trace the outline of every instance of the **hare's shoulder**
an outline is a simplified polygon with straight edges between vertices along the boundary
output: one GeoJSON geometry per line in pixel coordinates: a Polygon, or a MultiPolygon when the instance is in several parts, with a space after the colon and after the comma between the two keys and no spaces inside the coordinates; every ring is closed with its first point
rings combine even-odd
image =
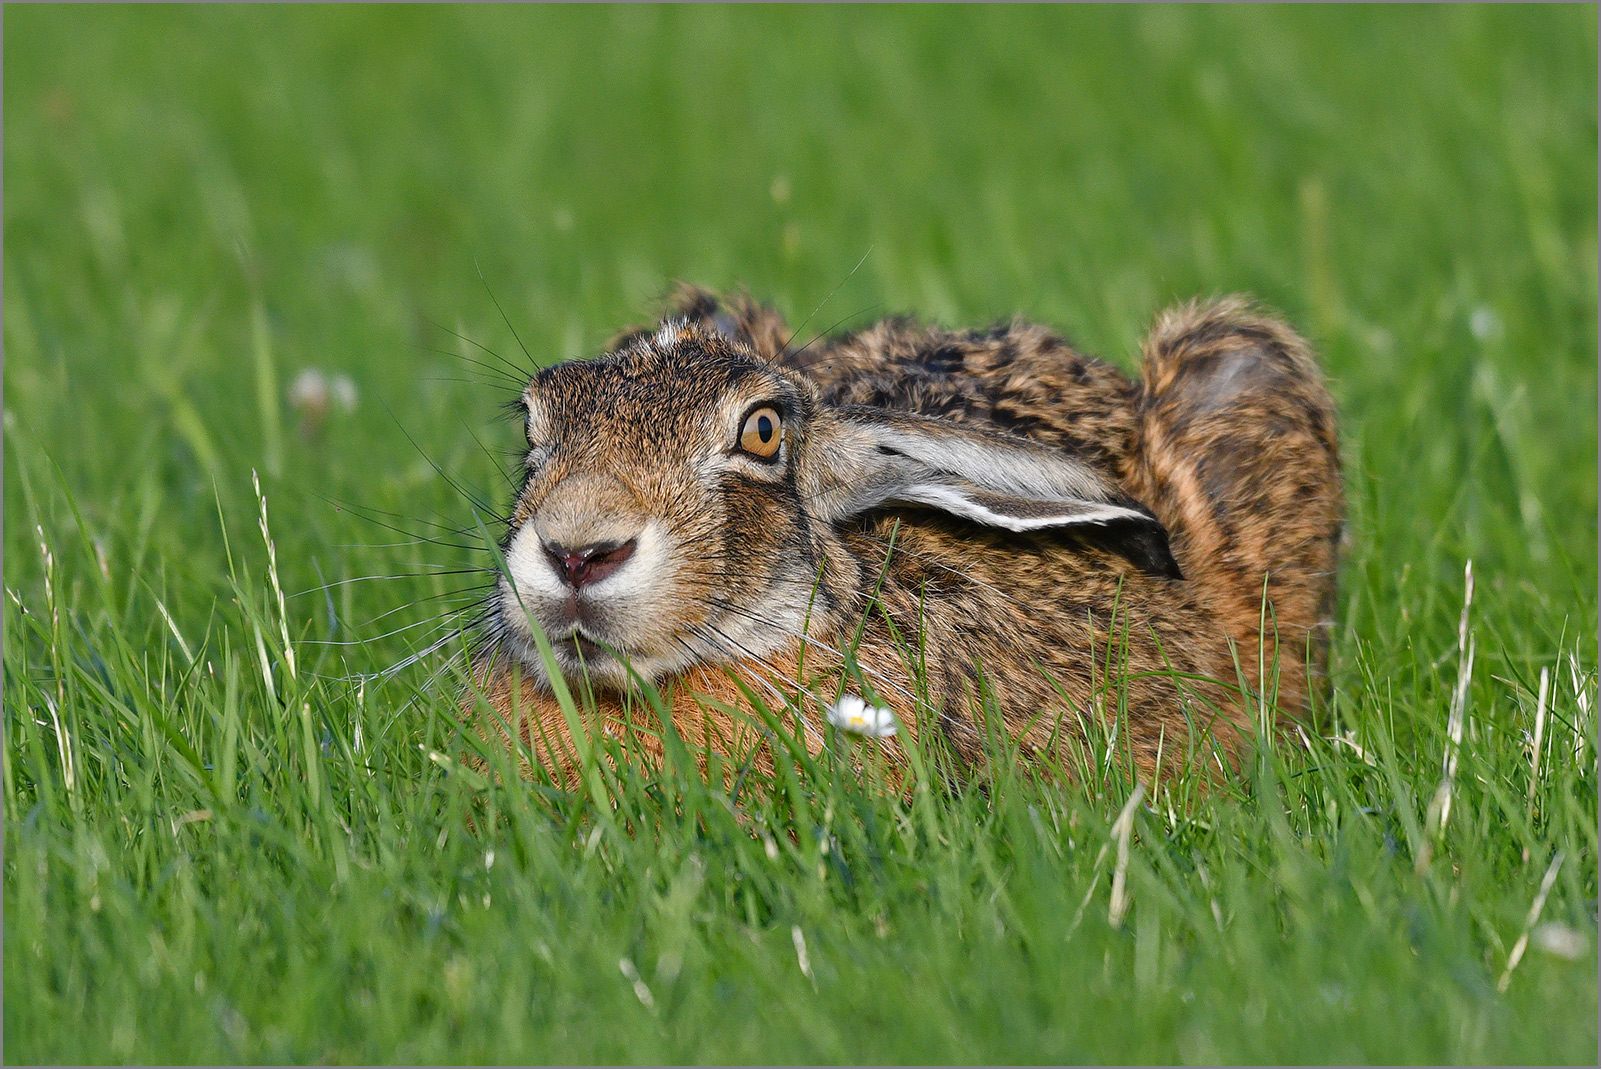
{"type": "MultiPolygon", "coordinates": [[[[1025,720],[1056,704],[1062,689],[1082,708],[1102,675],[1114,673],[1127,677],[1130,697],[1143,717],[1167,718],[1175,707],[1174,680],[1230,682],[1234,677],[1232,655],[1213,607],[1194,585],[1133,566],[1119,549],[1091,528],[1024,537],[964,523],[932,512],[913,511],[865,518],[845,533],[856,556],[874,572],[863,577],[863,589],[874,591],[890,625],[870,616],[869,632],[885,627],[914,651],[923,651],[927,668],[938,678],[977,671],[1013,717],[1025,720]]],[[[1210,683],[1202,688],[1221,709],[1224,695],[1210,683]]]]}

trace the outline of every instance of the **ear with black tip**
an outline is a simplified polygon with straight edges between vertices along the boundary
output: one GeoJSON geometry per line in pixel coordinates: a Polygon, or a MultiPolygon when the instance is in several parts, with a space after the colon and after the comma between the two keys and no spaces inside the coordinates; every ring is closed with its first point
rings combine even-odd
{"type": "Polygon", "coordinates": [[[1152,516],[1146,523],[1116,522],[1104,525],[1083,527],[1078,532],[1079,536],[1091,545],[1122,556],[1144,572],[1177,580],[1185,578],[1170,546],[1167,530],[1152,516]]]}
{"type": "Polygon", "coordinates": [[[1090,541],[1122,555],[1147,572],[1182,579],[1162,525],[1146,507],[1128,496],[1093,469],[1072,456],[999,431],[964,428],[931,417],[862,407],[824,409],[813,423],[798,469],[798,479],[818,518],[834,523],[876,508],[900,505],[926,506],[978,524],[1021,533],[1057,529],[1079,529],[1090,541]]]}

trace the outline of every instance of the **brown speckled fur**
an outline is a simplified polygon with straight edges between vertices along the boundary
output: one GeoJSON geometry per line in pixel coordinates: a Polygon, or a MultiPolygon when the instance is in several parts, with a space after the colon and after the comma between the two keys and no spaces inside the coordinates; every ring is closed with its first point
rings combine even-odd
{"type": "MultiPolygon", "coordinates": [[[[1279,707],[1296,714],[1306,711],[1309,692],[1322,693],[1334,604],[1336,566],[1344,509],[1334,405],[1308,345],[1283,323],[1255,312],[1245,300],[1232,298],[1203,305],[1193,302],[1164,313],[1145,342],[1145,366],[1140,401],[1140,455],[1128,485],[1169,527],[1176,555],[1198,574],[1240,650],[1254,656],[1265,611],[1279,638],[1279,707]]],[[[1273,627],[1262,645],[1267,659],[1275,655],[1273,627]]]]}
{"type": "MultiPolygon", "coordinates": [[[[1343,505],[1333,406],[1308,347],[1292,330],[1237,298],[1185,305],[1162,314],[1146,342],[1143,380],[1137,384],[1104,362],[1082,356],[1045,328],[1017,321],[978,331],[948,331],[897,318],[797,350],[782,317],[744,296],[722,299],[685,287],[676,294],[664,320],[686,321],[699,338],[725,341],[805,381],[821,406],[859,406],[924,414],[958,425],[999,429],[1079,458],[1151,510],[1165,528],[1183,580],[1142,570],[1099,528],[1077,528],[1018,534],[911,507],[874,511],[811,537],[821,583],[819,611],[811,623],[803,680],[825,701],[840,691],[843,669],[832,651],[865,619],[857,658],[872,688],[914,735],[934,724],[961,760],[977,764],[985,749],[984,693],[1020,752],[1062,751],[1082,738],[1081,722],[1127,715],[1127,747],[1142,773],[1185,760],[1205,728],[1232,754],[1255,716],[1259,661],[1278,670],[1264,685],[1279,715],[1303,719],[1310,711],[1309,689],[1322,687],[1343,505]],[[927,697],[917,693],[908,646],[921,646],[927,697]]],[[[764,757],[754,722],[717,708],[747,706],[731,674],[779,709],[774,692],[796,695],[796,649],[782,655],[694,666],[669,680],[675,728],[691,744],[764,757]]],[[[571,780],[571,763],[539,742],[567,738],[567,724],[538,671],[503,656],[485,656],[476,667],[485,699],[559,777],[571,780]],[[521,674],[522,708],[513,710],[511,673],[521,674]]],[[[634,724],[651,754],[657,716],[637,702],[603,692],[596,697],[614,735],[634,724]]],[[[822,746],[816,702],[801,697],[809,747],[822,746]]],[[[766,504],[748,517],[731,510],[726,524],[776,524],[766,504]]],[[[613,351],[647,345],[652,328],[618,336],[613,351]]],[[[902,760],[899,738],[880,743],[893,767],[902,760]]]]}

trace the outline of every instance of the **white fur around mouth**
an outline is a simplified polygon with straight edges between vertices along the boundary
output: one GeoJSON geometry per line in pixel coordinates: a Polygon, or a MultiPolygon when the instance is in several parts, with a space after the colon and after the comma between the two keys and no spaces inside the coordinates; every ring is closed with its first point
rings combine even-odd
{"type": "Polygon", "coordinates": [[[607,636],[601,638],[574,613],[575,593],[557,574],[530,522],[517,531],[505,553],[506,574],[499,578],[497,591],[504,638],[510,653],[530,671],[543,677],[546,669],[533,634],[536,625],[544,631],[563,676],[591,673],[598,679],[621,684],[631,677],[630,669],[648,679],[686,666],[689,661],[675,653],[660,657],[634,651],[652,645],[652,635],[671,614],[668,607],[658,604],[671,555],[671,544],[659,522],[651,521],[639,532],[636,552],[612,574],[584,587],[577,597],[593,620],[604,619],[607,636]]]}

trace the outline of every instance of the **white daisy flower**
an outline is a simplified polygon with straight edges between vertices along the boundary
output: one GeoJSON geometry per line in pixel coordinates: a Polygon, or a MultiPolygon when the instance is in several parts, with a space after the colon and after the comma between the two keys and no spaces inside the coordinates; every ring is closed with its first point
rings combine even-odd
{"type": "Polygon", "coordinates": [[[843,694],[837,701],[827,707],[827,715],[830,723],[847,732],[868,737],[883,738],[895,735],[898,729],[893,712],[889,708],[870,705],[859,695],[843,694]]]}

